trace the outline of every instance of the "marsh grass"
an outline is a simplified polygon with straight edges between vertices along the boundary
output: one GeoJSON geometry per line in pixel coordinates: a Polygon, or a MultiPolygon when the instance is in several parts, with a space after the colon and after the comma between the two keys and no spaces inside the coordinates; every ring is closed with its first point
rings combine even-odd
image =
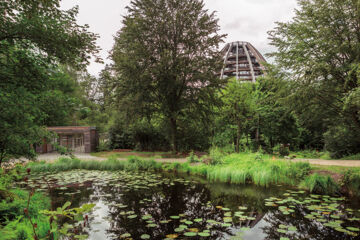
{"type": "Polygon", "coordinates": [[[360,196],[360,169],[352,169],[345,172],[344,175],[342,182],[342,186],[346,187],[350,193],[351,195],[360,196]]]}
{"type": "Polygon", "coordinates": [[[256,185],[267,187],[272,184],[281,184],[294,185],[300,182],[305,176],[309,174],[310,168],[309,163],[297,162],[293,162],[285,160],[272,160],[270,155],[264,155],[260,160],[257,154],[242,153],[240,154],[233,154],[223,157],[223,164],[213,165],[200,165],[192,166],[183,164],[178,170],[207,177],[210,182],[222,182],[236,184],[254,183],[256,185]]]}
{"type": "Polygon", "coordinates": [[[31,169],[32,172],[54,172],[67,171],[76,169],[95,170],[113,171],[120,170],[152,170],[161,169],[161,163],[159,163],[154,160],[143,160],[131,155],[127,160],[119,160],[114,157],[110,157],[109,159],[103,161],[93,160],[88,161],[71,158],[60,158],[53,163],[39,162],[41,163],[31,163],[28,165],[31,169]]]}
{"type": "Polygon", "coordinates": [[[334,194],[338,192],[339,191],[339,187],[337,183],[329,176],[327,176],[316,174],[311,174],[313,175],[306,176],[304,180],[298,185],[302,188],[308,189],[311,192],[322,194],[334,194]]]}

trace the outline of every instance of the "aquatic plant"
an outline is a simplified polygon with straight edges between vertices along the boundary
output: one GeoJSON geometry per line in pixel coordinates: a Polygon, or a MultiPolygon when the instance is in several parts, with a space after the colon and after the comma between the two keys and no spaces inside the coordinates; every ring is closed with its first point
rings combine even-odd
{"type": "Polygon", "coordinates": [[[345,173],[341,183],[342,186],[346,188],[351,195],[360,196],[360,170],[347,170],[345,173]]]}
{"type": "Polygon", "coordinates": [[[256,158],[256,154],[248,154],[249,158],[244,158],[244,154],[231,154],[223,158],[224,164],[216,165],[215,166],[207,165],[191,166],[187,169],[190,173],[199,174],[207,177],[208,180],[212,181],[227,182],[237,184],[243,184],[250,182],[260,186],[268,186],[271,184],[284,184],[293,185],[299,182],[309,173],[310,169],[309,163],[297,163],[281,160],[272,160],[267,156],[263,156],[262,161],[257,161],[253,159],[256,158]]]}
{"type": "Polygon", "coordinates": [[[337,183],[329,176],[327,176],[316,174],[311,174],[313,175],[306,176],[304,180],[298,185],[302,188],[309,189],[310,191],[311,192],[323,194],[333,194],[338,192],[339,191],[339,187],[337,183]]]}

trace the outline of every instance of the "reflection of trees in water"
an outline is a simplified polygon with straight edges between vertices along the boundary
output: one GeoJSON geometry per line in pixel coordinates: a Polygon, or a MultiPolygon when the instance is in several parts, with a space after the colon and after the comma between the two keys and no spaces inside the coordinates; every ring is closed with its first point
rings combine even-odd
{"type": "MultiPolygon", "coordinates": [[[[178,220],[173,220],[168,223],[159,223],[163,220],[169,220],[172,215],[187,214],[180,219],[193,220],[197,218],[203,218],[203,222],[191,224],[190,228],[197,228],[201,231],[206,229],[206,220],[223,221],[224,213],[213,206],[225,206],[233,211],[243,211],[238,209],[239,205],[248,207],[244,214],[255,218],[255,220],[238,221],[233,225],[237,228],[244,227],[254,227],[263,218],[268,225],[262,228],[267,240],[278,239],[285,236],[291,239],[321,239],[325,240],[338,239],[346,240],[359,238],[347,235],[328,227],[324,227],[321,223],[303,217],[311,212],[302,206],[297,206],[294,213],[290,215],[283,215],[281,211],[264,205],[264,199],[284,194],[284,189],[274,187],[266,189],[254,186],[232,185],[217,183],[207,183],[185,185],[177,182],[172,186],[165,184],[144,190],[133,190],[127,191],[123,188],[115,186],[106,182],[93,185],[89,182],[84,186],[74,185],[65,190],[51,189],[50,194],[52,201],[53,207],[61,207],[67,200],[72,202],[71,207],[78,207],[85,203],[97,201],[99,197],[109,206],[110,227],[106,232],[112,236],[118,236],[127,232],[131,234],[133,239],[140,239],[141,235],[145,233],[150,235],[152,239],[164,239],[165,235],[175,233],[174,229],[183,223],[178,220]],[[291,232],[287,234],[277,232],[280,224],[294,226],[299,230],[295,233],[291,232]],[[147,221],[140,218],[147,214],[151,215],[156,227],[147,229],[147,221]],[[134,219],[128,219],[126,215],[120,215],[122,211],[134,211],[138,217],[134,219]],[[128,206],[122,209],[112,204],[124,204],[128,206]],[[145,198],[150,199],[149,202],[139,203],[145,198]],[[207,201],[211,201],[211,207],[207,206],[207,201]],[[76,194],[70,195],[63,194],[72,192],[76,194]]],[[[221,227],[217,225],[212,228],[212,237],[206,239],[224,239],[232,233],[232,228],[221,227]]],[[[344,210],[348,206],[340,206],[344,210]]]]}
{"type": "MultiPolygon", "coordinates": [[[[207,225],[206,220],[210,219],[217,221],[222,221],[223,213],[219,211],[214,207],[208,208],[206,202],[211,201],[209,191],[201,185],[186,186],[176,183],[172,186],[165,186],[145,191],[132,191],[125,193],[120,189],[111,189],[115,202],[124,204],[128,206],[126,209],[121,209],[115,206],[110,207],[111,223],[111,228],[107,230],[109,234],[118,236],[127,232],[131,234],[134,239],[140,239],[140,236],[145,233],[151,235],[151,239],[163,239],[165,235],[175,233],[173,230],[181,224],[180,220],[172,220],[168,223],[162,224],[160,221],[172,219],[169,217],[181,214],[187,214],[180,219],[192,220],[197,218],[201,218],[205,221],[198,223],[194,222],[189,228],[198,228],[200,231],[205,230],[207,225]],[[147,214],[151,215],[156,227],[152,228],[147,228],[147,221],[140,218],[147,214]],[[134,219],[128,219],[126,215],[121,215],[120,211],[133,211],[139,216],[134,219]],[[143,204],[138,202],[145,198],[152,200],[143,204]],[[120,193],[124,194],[120,199],[115,197],[120,193]]],[[[212,237],[207,239],[221,239],[225,233],[230,234],[230,231],[223,227],[215,226],[212,229],[212,237]]]]}
{"type": "Polygon", "coordinates": [[[284,215],[281,211],[277,210],[270,211],[263,219],[269,224],[267,226],[262,228],[263,232],[267,235],[266,239],[273,240],[271,239],[277,240],[281,237],[287,237],[291,239],[302,239],[307,240],[311,239],[322,240],[338,240],[357,239],[356,237],[352,237],[337,231],[331,228],[324,226],[319,222],[305,218],[305,214],[306,215],[310,213],[308,210],[301,206],[297,206],[294,213],[290,215],[284,215]],[[297,229],[296,233],[292,232],[286,233],[286,234],[278,232],[279,224],[295,226],[297,229]]]}

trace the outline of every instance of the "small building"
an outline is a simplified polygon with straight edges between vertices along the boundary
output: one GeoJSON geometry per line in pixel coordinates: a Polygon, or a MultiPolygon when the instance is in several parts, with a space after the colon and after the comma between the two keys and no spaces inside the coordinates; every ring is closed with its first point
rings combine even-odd
{"type": "MultiPolygon", "coordinates": [[[[99,140],[99,136],[96,127],[82,126],[63,126],[59,127],[48,127],[47,129],[48,131],[56,133],[58,137],[51,142],[57,142],[61,146],[66,147],[76,153],[87,153],[94,152],[98,146],[99,140]]],[[[42,145],[36,146],[36,153],[47,153],[54,152],[55,149],[52,143],[47,143],[44,139],[44,143],[42,145]]]]}

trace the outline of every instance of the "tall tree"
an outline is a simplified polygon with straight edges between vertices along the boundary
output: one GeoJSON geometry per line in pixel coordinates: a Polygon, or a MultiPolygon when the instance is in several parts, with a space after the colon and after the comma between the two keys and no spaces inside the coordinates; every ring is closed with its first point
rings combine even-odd
{"type": "Polygon", "coordinates": [[[92,33],[88,32],[88,26],[81,26],[76,23],[77,8],[64,11],[59,9],[59,0],[2,0],[0,4],[0,130],[0,165],[3,160],[19,156],[33,157],[35,153],[32,145],[39,142],[46,133],[43,126],[49,123],[58,123],[67,116],[74,101],[68,93],[72,92],[73,86],[66,73],[61,69],[60,64],[69,64],[78,69],[83,68],[88,62],[91,55],[96,55],[98,49],[95,44],[97,36],[92,33]]]}
{"type": "Polygon", "coordinates": [[[231,121],[229,122],[235,126],[236,126],[236,142],[235,147],[236,152],[240,152],[240,142],[244,134],[244,133],[249,134],[245,130],[249,124],[249,120],[253,121],[253,119],[257,116],[256,111],[256,103],[255,90],[256,86],[252,83],[242,83],[234,78],[230,79],[226,86],[222,91],[222,99],[224,104],[221,110],[221,116],[226,118],[231,121]]]}
{"type": "Polygon", "coordinates": [[[165,118],[170,127],[169,138],[173,151],[177,150],[177,134],[180,117],[185,115],[203,119],[209,112],[215,100],[215,89],[219,88],[221,82],[216,75],[221,67],[221,58],[218,51],[219,44],[225,35],[218,35],[219,28],[218,21],[214,14],[204,10],[204,3],[200,0],[133,0],[128,7],[128,15],[124,17],[123,26],[117,34],[111,56],[114,63],[113,67],[117,74],[115,86],[121,109],[131,111],[133,116],[145,116],[149,118],[159,114],[165,118]]]}
{"type": "Polygon", "coordinates": [[[360,62],[360,1],[356,0],[298,0],[299,7],[293,20],[287,23],[279,23],[275,29],[269,32],[272,43],[279,51],[271,54],[282,69],[290,73],[293,85],[290,94],[298,114],[303,118],[303,122],[320,122],[319,127],[325,130],[341,125],[357,135],[353,142],[357,147],[352,149],[359,149],[360,143],[359,139],[360,135],[360,106],[356,104],[349,104],[349,99],[358,98],[356,93],[359,86],[359,76],[356,69],[360,62]]]}

